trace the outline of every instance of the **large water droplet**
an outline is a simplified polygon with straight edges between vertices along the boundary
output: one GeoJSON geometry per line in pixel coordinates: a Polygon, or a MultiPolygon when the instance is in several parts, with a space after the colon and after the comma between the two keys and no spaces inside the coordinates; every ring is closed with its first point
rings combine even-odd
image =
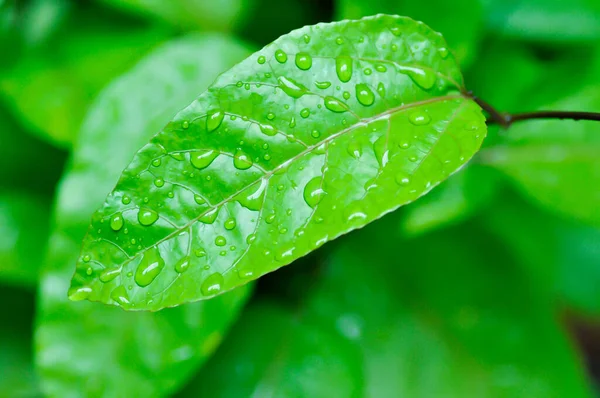
{"type": "Polygon", "coordinates": [[[198,205],[202,205],[206,203],[206,200],[202,197],[201,196],[196,194],[195,196],[194,194],[194,200],[198,205]]]}
{"type": "Polygon", "coordinates": [[[338,77],[340,81],[344,82],[348,82],[352,77],[353,67],[352,60],[349,56],[341,55],[336,58],[336,72],[338,77]]]}
{"type": "Polygon", "coordinates": [[[234,218],[230,218],[225,221],[224,226],[227,230],[233,230],[236,226],[236,222],[234,218]]]}
{"type": "Polygon", "coordinates": [[[275,59],[280,63],[285,63],[287,60],[287,55],[283,50],[279,49],[275,51],[275,59]]]}
{"type": "Polygon", "coordinates": [[[216,245],[221,247],[226,245],[227,242],[225,237],[221,236],[217,236],[215,239],[215,243],[216,245]]]}
{"type": "Polygon", "coordinates": [[[138,212],[138,220],[141,225],[145,226],[149,226],[155,223],[158,219],[158,213],[153,210],[145,208],[141,208],[138,212]]]}
{"type": "Polygon", "coordinates": [[[321,200],[325,194],[325,192],[322,187],[322,176],[318,176],[311,179],[306,185],[303,192],[303,196],[306,203],[313,209],[321,200]]]}
{"type": "Polygon", "coordinates": [[[202,222],[206,224],[213,224],[216,219],[218,215],[219,211],[219,207],[214,207],[203,214],[199,219],[202,222]]]}
{"type": "Polygon", "coordinates": [[[81,301],[86,299],[91,295],[92,291],[91,287],[86,286],[82,286],[82,287],[73,288],[69,289],[68,294],[68,296],[69,300],[74,301],[81,301]]]}
{"type": "Polygon", "coordinates": [[[218,157],[220,153],[215,150],[201,150],[199,151],[195,151],[190,153],[190,161],[193,167],[199,169],[203,169],[207,167],[218,157]]]}
{"type": "Polygon", "coordinates": [[[236,169],[243,170],[249,169],[251,166],[252,168],[253,163],[252,159],[239,148],[235,152],[233,162],[236,169]]]}
{"type": "Polygon", "coordinates": [[[436,73],[430,69],[423,69],[411,67],[404,66],[399,68],[401,72],[406,74],[420,87],[426,90],[431,89],[435,83],[437,79],[436,73]]]}
{"type": "Polygon", "coordinates": [[[275,136],[277,133],[277,129],[270,125],[260,125],[260,129],[262,133],[268,136],[275,136]]]}
{"type": "Polygon", "coordinates": [[[297,53],[295,59],[295,63],[298,68],[302,70],[307,70],[311,68],[312,66],[312,58],[308,53],[300,52],[301,53],[297,53]]]}
{"type": "Polygon", "coordinates": [[[160,178],[156,178],[154,181],[154,185],[159,188],[163,187],[165,183],[164,179],[160,178]]]}
{"type": "Polygon", "coordinates": [[[224,118],[225,114],[221,110],[217,110],[209,113],[207,117],[206,127],[208,132],[211,132],[217,129],[221,124],[224,118]]]}
{"type": "Polygon", "coordinates": [[[181,273],[185,272],[188,268],[189,270],[190,262],[190,261],[188,257],[184,257],[176,263],[175,268],[176,272],[181,273]]]}
{"type": "Polygon", "coordinates": [[[369,86],[363,83],[361,83],[356,85],[356,96],[359,103],[365,106],[369,106],[373,104],[375,99],[375,96],[373,92],[369,87],[369,86]]]}
{"type": "Polygon", "coordinates": [[[425,125],[429,124],[429,123],[431,119],[429,115],[425,112],[421,111],[414,111],[410,113],[408,117],[411,124],[418,126],[425,125]]]}
{"type": "Polygon", "coordinates": [[[120,212],[113,215],[110,222],[110,226],[113,231],[119,231],[124,225],[124,220],[121,213],[120,212]]]}
{"type": "Polygon", "coordinates": [[[316,87],[320,89],[326,89],[330,87],[331,86],[331,82],[326,81],[322,82],[317,82],[319,81],[315,82],[316,87]]]}
{"type": "Polygon", "coordinates": [[[303,95],[308,92],[307,88],[301,84],[291,79],[281,76],[279,78],[280,88],[288,95],[294,98],[299,98],[303,95]]]}
{"type": "Polygon", "coordinates": [[[301,117],[304,118],[308,118],[310,115],[310,110],[307,108],[303,108],[300,112],[301,117]]]}
{"type": "Polygon", "coordinates": [[[388,162],[389,151],[387,145],[387,139],[386,135],[382,135],[377,139],[373,145],[375,155],[381,167],[385,167],[388,162]]]}
{"type": "Polygon", "coordinates": [[[267,179],[261,179],[259,183],[255,184],[246,191],[242,192],[234,198],[244,207],[250,210],[255,211],[259,211],[262,205],[264,196],[265,190],[267,186],[267,179]]]}
{"type": "Polygon", "coordinates": [[[112,268],[108,268],[102,271],[99,277],[100,281],[104,283],[107,283],[113,280],[118,276],[120,275],[121,271],[121,267],[116,267],[112,268]]]}
{"type": "Polygon", "coordinates": [[[165,263],[157,247],[153,246],[145,252],[141,261],[136,270],[134,278],[137,285],[141,287],[145,287],[152,283],[164,267],[165,263]]]}
{"type": "Polygon", "coordinates": [[[362,149],[360,143],[355,141],[352,141],[348,144],[347,151],[350,155],[356,159],[360,158],[362,154],[362,149]]]}
{"type": "Polygon", "coordinates": [[[121,286],[118,286],[111,292],[110,297],[113,301],[117,302],[119,305],[124,306],[129,304],[130,303],[128,295],[126,289],[124,285],[119,285],[121,286]]]}
{"type": "Polygon", "coordinates": [[[203,295],[207,296],[211,296],[220,293],[223,287],[224,281],[223,276],[219,273],[213,273],[205,279],[201,286],[201,290],[203,295]]]}
{"type": "Polygon", "coordinates": [[[325,107],[329,110],[333,112],[339,113],[346,112],[348,109],[347,105],[341,101],[334,97],[330,96],[325,96],[324,101],[325,107]]]}

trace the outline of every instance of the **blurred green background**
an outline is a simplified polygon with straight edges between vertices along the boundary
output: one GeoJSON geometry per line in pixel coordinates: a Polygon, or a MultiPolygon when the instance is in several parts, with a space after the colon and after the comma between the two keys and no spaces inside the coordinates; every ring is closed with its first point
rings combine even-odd
{"type": "Polygon", "coordinates": [[[462,65],[467,88],[502,111],[521,112],[542,109],[600,112],[600,0],[177,0],[0,0],[0,397],[441,397],[600,397],[600,122],[532,121],[516,124],[505,132],[491,125],[484,147],[468,166],[422,199],[262,279],[252,288],[242,288],[211,301],[153,313],[134,314],[96,304],[68,302],[66,292],[81,242],[93,211],[99,206],[136,150],[224,71],[279,36],[304,25],[384,13],[404,15],[421,20],[442,33],[462,65]]]}

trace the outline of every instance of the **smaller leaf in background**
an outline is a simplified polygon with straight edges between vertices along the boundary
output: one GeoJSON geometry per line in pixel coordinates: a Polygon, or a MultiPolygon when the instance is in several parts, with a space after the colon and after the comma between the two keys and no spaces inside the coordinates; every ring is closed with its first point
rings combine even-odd
{"type": "Polygon", "coordinates": [[[102,2],[124,10],[169,23],[180,29],[223,31],[231,31],[243,21],[247,13],[253,8],[254,0],[184,0],[174,1],[152,0],[99,0],[102,2]]]}
{"type": "MultiPolygon", "coordinates": [[[[219,35],[191,35],[167,43],[159,47],[128,72],[113,82],[98,96],[86,118],[68,170],[60,186],[54,217],[55,223],[42,273],[36,332],[36,359],[44,394],[55,397],[105,396],[112,397],[143,396],[162,396],[179,387],[199,365],[211,355],[245,303],[250,292],[249,285],[219,299],[155,313],[127,313],[116,308],[88,303],[73,303],[67,299],[68,284],[91,213],[99,204],[137,148],[165,125],[175,112],[202,92],[220,72],[249,54],[248,47],[234,39],[219,35]]],[[[106,272],[102,279],[117,278],[115,272],[106,272]]],[[[128,291],[124,284],[121,298],[114,296],[118,300],[124,299],[128,291]]],[[[183,270],[186,264],[180,263],[179,267],[183,270]]],[[[119,224],[116,217],[112,225],[119,224]]]]}
{"type": "Polygon", "coordinates": [[[281,304],[251,303],[252,311],[244,316],[220,348],[181,396],[235,397],[240,396],[319,396],[316,392],[324,392],[322,396],[390,398],[401,397],[421,398],[440,397],[452,398],[479,397],[591,398],[584,370],[556,318],[545,291],[537,288],[519,266],[516,259],[505,252],[498,240],[475,222],[413,239],[397,239],[390,233],[398,224],[401,214],[394,214],[336,242],[331,253],[311,284],[296,287],[300,302],[298,308],[278,309],[281,304]]]}
{"type": "Polygon", "coordinates": [[[0,317],[2,324],[0,328],[0,396],[8,398],[21,397],[39,397],[39,388],[36,374],[34,369],[32,347],[32,321],[35,305],[35,297],[29,292],[0,284],[0,302],[4,303],[0,308],[0,317]]]}
{"type": "Polygon", "coordinates": [[[91,101],[104,85],[133,65],[138,59],[167,36],[166,32],[96,9],[84,4],[72,12],[70,16],[55,34],[41,46],[24,51],[10,69],[0,74],[0,97],[6,105],[22,122],[24,126],[55,145],[67,148],[71,146],[79,129],[81,121],[91,101]]]}
{"type": "Polygon", "coordinates": [[[183,398],[192,397],[299,397],[329,398],[334,397],[361,397],[363,379],[360,353],[351,343],[342,339],[334,328],[303,314],[303,308],[296,309],[269,302],[257,301],[247,308],[227,339],[199,374],[177,397],[183,398]]]}
{"type": "Polygon", "coordinates": [[[600,2],[593,0],[482,0],[484,7],[487,27],[493,34],[535,41],[560,42],[597,42],[600,38],[600,2]]]}
{"type": "Polygon", "coordinates": [[[491,231],[502,239],[526,267],[532,276],[540,286],[545,286],[555,297],[555,301],[564,309],[581,313],[588,316],[600,317],[600,228],[596,228],[565,218],[557,217],[538,210],[520,200],[516,200],[506,195],[501,201],[497,201],[492,212],[486,215],[491,231]]]}
{"type": "MultiPolygon", "coordinates": [[[[520,122],[511,127],[504,144],[484,149],[478,156],[481,162],[497,168],[510,177],[515,186],[531,200],[550,210],[569,216],[596,226],[600,226],[600,147],[600,125],[596,122],[586,121],[552,120],[534,121],[520,122]]],[[[600,89],[596,86],[591,86],[553,105],[548,105],[545,109],[558,110],[598,111],[600,107],[600,89]]]]}
{"type": "Polygon", "coordinates": [[[419,198],[462,167],[478,150],[487,132],[481,109],[470,97],[462,95],[462,75],[443,38],[425,25],[405,17],[379,15],[358,20],[308,26],[285,35],[226,72],[138,152],[103,205],[93,216],[72,281],[72,291],[88,290],[87,299],[121,306],[130,310],[153,310],[214,297],[288,264],[328,242],[419,198]],[[126,286],[132,286],[126,301],[113,299],[126,286]],[[99,277],[110,268],[121,276],[108,281],[99,277]],[[140,276],[157,261],[162,266],[147,277],[140,276]],[[184,273],[176,266],[182,262],[189,264],[184,273]],[[114,227],[111,223],[117,213],[122,220],[114,227]]]}
{"type": "Polygon", "coordinates": [[[335,14],[337,19],[355,19],[380,13],[403,15],[425,23],[435,30],[443,34],[449,45],[448,50],[452,52],[463,66],[471,63],[477,54],[477,45],[479,41],[483,18],[480,0],[455,0],[451,2],[446,0],[336,0],[336,9],[335,14]]]}
{"type": "Polygon", "coordinates": [[[474,164],[470,164],[458,173],[454,175],[434,189],[427,195],[406,207],[403,212],[400,225],[402,233],[407,236],[416,236],[446,226],[457,224],[474,215],[488,204],[496,192],[497,185],[494,170],[474,164]]]}
{"type": "Polygon", "coordinates": [[[41,265],[48,237],[50,204],[47,199],[23,193],[13,192],[1,192],[0,197],[0,282],[26,286],[30,288],[37,286],[38,270],[41,265]]]}

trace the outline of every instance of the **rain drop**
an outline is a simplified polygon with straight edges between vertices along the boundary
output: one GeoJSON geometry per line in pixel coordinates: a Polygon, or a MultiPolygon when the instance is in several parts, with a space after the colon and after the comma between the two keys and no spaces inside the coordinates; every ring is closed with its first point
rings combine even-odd
{"type": "Polygon", "coordinates": [[[165,182],[164,183],[164,179],[160,178],[158,178],[154,180],[154,185],[159,188],[164,186],[165,182]]]}
{"type": "Polygon", "coordinates": [[[352,59],[348,56],[341,55],[341,56],[336,57],[336,72],[338,77],[340,81],[344,82],[348,82],[352,76],[352,72],[353,68],[352,59]]]}
{"type": "Polygon", "coordinates": [[[279,49],[275,51],[275,59],[280,63],[285,63],[287,60],[287,55],[283,50],[279,49]]]}
{"type": "Polygon", "coordinates": [[[190,263],[189,258],[185,257],[176,263],[175,268],[176,272],[181,273],[185,272],[189,267],[190,263]]]}
{"type": "Polygon", "coordinates": [[[117,213],[111,217],[110,226],[113,231],[118,231],[123,227],[124,223],[124,221],[121,213],[117,213]]]}
{"type": "Polygon", "coordinates": [[[221,124],[224,118],[225,114],[221,110],[217,110],[208,114],[207,119],[206,126],[207,132],[211,132],[217,129],[221,124]]]}
{"type": "Polygon", "coordinates": [[[310,110],[307,108],[305,108],[300,111],[301,118],[308,118],[310,115],[310,110]]]}
{"type": "Polygon", "coordinates": [[[397,175],[396,173],[395,179],[398,184],[402,186],[406,186],[406,185],[410,184],[410,179],[406,174],[402,173],[398,173],[397,175]]]}
{"type": "Polygon", "coordinates": [[[161,271],[165,264],[165,262],[156,246],[153,246],[144,253],[142,260],[138,266],[135,273],[134,280],[138,286],[145,287],[151,284],[161,271]]]}
{"type": "Polygon", "coordinates": [[[316,87],[320,89],[326,89],[330,87],[331,86],[331,82],[325,81],[323,82],[315,82],[316,87]]]}
{"type": "Polygon", "coordinates": [[[203,169],[209,166],[219,155],[219,151],[213,150],[208,149],[206,150],[195,151],[190,153],[190,161],[193,167],[199,169],[203,169]]]}
{"type": "Polygon", "coordinates": [[[291,79],[281,76],[279,78],[280,88],[288,95],[294,98],[299,98],[303,95],[308,92],[307,88],[301,84],[291,79]]]}
{"type": "Polygon", "coordinates": [[[130,303],[128,295],[125,286],[121,285],[119,286],[118,286],[111,292],[110,297],[113,301],[117,302],[118,304],[122,306],[127,305],[130,303]]]}
{"type": "Polygon", "coordinates": [[[104,283],[107,283],[113,280],[118,276],[119,276],[121,272],[121,268],[120,267],[116,267],[114,268],[108,268],[102,271],[99,277],[100,281],[104,283]]]}
{"type": "Polygon", "coordinates": [[[303,52],[299,52],[301,53],[296,54],[295,61],[296,66],[300,69],[303,70],[307,70],[311,68],[312,66],[312,57],[308,54],[303,52]]]}
{"type": "Polygon", "coordinates": [[[369,86],[363,83],[361,83],[356,85],[356,96],[359,103],[364,106],[370,106],[374,103],[375,97],[374,93],[369,87],[369,86]]]}
{"type": "Polygon", "coordinates": [[[122,200],[122,203],[126,205],[130,203],[131,202],[131,198],[129,196],[125,195],[124,197],[123,195],[121,202],[122,200]]]}
{"type": "Polygon", "coordinates": [[[308,182],[304,188],[303,195],[305,201],[311,208],[315,208],[316,206],[321,200],[325,194],[325,192],[322,187],[322,176],[318,176],[313,178],[308,182]]]}
{"type": "Polygon", "coordinates": [[[199,219],[202,222],[206,224],[213,224],[217,217],[219,212],[219,208],[215,207],[204,213],[199,219]]]}
{"type": "Polygon", "coordinates": [[[208,296],[214,295],[220,293],[223,287],[224,281],[223,276],[219,273],[213,273],[205,279],[201,286],[201,290],[203,295],[208,296]]]}
{"type": "Polygon", "coordinates": [[[326,96],[324,99],[325,107],[329,110],[333,112],[339,113],[346,112],[348,109],[347,105],[341,101],[334,97],[330,96],[326,96]]]}
{"type": "Polygon", "coordinates": [[[233,161],[234,167],[240,170],[244,170],[248,169],[252,167],[253,163],[252,159],[239,148],[235,152],[234,156],[234,160],[233,161]]]}
{"type": "Polygon", "coordinates": [[[427,113],[419,111],[415,111],[410,113],[408,117],[410,122],[410,123],[416,126],[428,125],[431,119],[429,115],[427,113]]]}
{"type": "Polygon", "coordinates": [[[159,217],[157,213],[154,211],[150,209],[145,208],[141,208],[138,212],[138,220],[141,225],[145,226],[149,226],[153,224],[157,221],[159,217]]]}
{"type": "Polygon", "coordinates": [[[362,155],[362,149],[359,143],[355,141],[353,141],[349,143],[347,147],[347,151],[350,155],[356,159],[359,159],[362,155]]]}
{"type": "Polygon", "coordinates": [[[224,226],[227,230],[233,230],[236,226],[236,222],[234,218],[230,218],[225,221],[224,226]]]}
{"type": "Polygon", "coordinates": [[[257,60],[258,64],[263,64],[267,61],[266,60],[265,56],[261,56],[263,55],[259,56],[257,60]]]}

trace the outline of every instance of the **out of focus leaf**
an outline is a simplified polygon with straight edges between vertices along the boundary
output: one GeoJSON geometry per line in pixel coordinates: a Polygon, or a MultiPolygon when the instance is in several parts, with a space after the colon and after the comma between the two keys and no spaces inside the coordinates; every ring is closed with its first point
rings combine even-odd
{"type": "Polygon", "coordinates": [[[93,216],[72,283],[72,289],[89,291],[88,299],[122,306],[126,309],[158,309],[213,297],[279,268],[312,251],[324,243],[372,221],[401,206],[416,200],[464,165],[479,148],[487,131],[480,107],[470,98],[460,94],[462,75],[443,38],[423,24],[404,17],[380,15],[359,20],[309,26],[285,35],[228,71],[138,152],[101,208],[93,216]],[[103,283],[101,275],[112,272],[121,276],[103,283]],[[121,296],[124,286],[134,287],[121,296]],[[414,51],[400,50],[409,45],[414,51]],[[180,270],[180,263],[191,265],[180,270]]]}
{"type": "Polygon", "coordinates": [[[600,316],[600,228],[595,228],[566,218],[556,217],[535,209],[528,205],[505,197],[494,205],[494,210],[487,215],[492,230],[510,247],[540,285],[546,286],[556,297],[559,305],[570,310],[579,311],[585,315],[600,316]]]}
{"type": "Polygon", "coordinates": [[[0,318],[2,322],[0,329],[0,396],[8,398],[18,398],[39,397],[38,385],[33,363],[32,342],[32,320],[35,302],[33,295],[29,292],[5,286],[0,286],[0,301],[9,304],[0,306],[0,318]]]}
{"type": "Polygon", "coordinates": [[[37,358],[44,392],[50,396],[70,397],[89,396],[157,396],[166,393],[181,384],[195,368],[211,354],[244,303],[249,290],[241,289],[212,301],[154,313],[129,314],[112,307],[70,302],[66,296],[68,284],[91,211],[102,202],[104,195],[138,146],[145,142],[169,120],[176,111],[207,87],[217,74],[248,54],[245,46],[228,37],[208,36],[191,36],[168,43],[158,49],[101,93],[84,122],[79,143],[75,150],[71,167],[61,184],[55,213],[56,227],[53,233],[44,268],[36,332],[37,358]]]}
{"type": "Polygon", "coordinates": [[[360,397],[363,381],[360,352],[349,342],[341,339],[335,328],[317,321],[309,314],[304,314],[304,309],[295,309],[273,303],[257,302],[248,307],[227,339],[201,372],[200,376],[182,391],[178,396],[182,398],[191,397],[299,397],[329,398],[334,397],[360,397]]]}
{"type": "Polygon", "coordinates": [[[480,0],[456,0],[452,1],[442,0],[429,0],[425,3],[421,0],[336,0],[336,18],[341,19],[355,19],[370,15],[381,13],[404,15],[423,22],[443,34],[448,42],[451,50],[463,66],[470,63],[476,54],[483,18],[480,0]]]}
{"type": "Polygon", "coordinates": [[[388,233],[398,222],[398,217],[390,216],[340,241],[313,286],[303,286],[298,293],[305,299],[299,308],[288,310],[286,316],[268,318],[274,311],[258,305],[253,316],[244,319],[199,374],[185,396],[233,397],[238,396],[311,396],[314,391],[325,392],[322,396],[395,397],[427,398],[434,397],[533,397],[538,398],[591,397],[582,367],[563,332],[543,291],[536,287],[511,256],[507,256],[496,239],[474,224],[431,234],[426,237],[400,241],[388,233]],[[333,331],[338,334],[321,339],[317,331],[333,331]],[[264,322],[260,332],[252,324],[256,320],[264,322]],[[348,377],[342,383],[338,375],[348,377]],[[270,337],[271,344],[261,343],[270,337]]]}
{"type": "Polygon", "coordinates": [[[66,156],[66,153],[40,140],[24,131],[2,107],[0,107],[0,191],[5,192],[15,189],[49,195],[53,193],[54,187],[60,176],[66,156]]]}
{"type": "Polygon", "coordinates": [[[44,251],[48,237],[50,203],[40,198],[28,194],[3,192],[0,196],[0,281],[18,285],[35,286],[38,278],[38,270],[42,262],[44,251]]]}
{"type": "Polygon", "coordinates": [[[494,172],[488,168],[475,165],[469,166],[442,183],[428,194],[405,208],[402,219],[401,226],[402,232],[407,235],[417,235],[431,231],[440,227],[456,224],[474,215],[490,201],[496,191],[497,185],[494,172]]]}
{"type": "MultiPolygon", "coordinates": [[[[600,226],[600,148],[600,126],[597,122],[544,120],[546,121],[529,121],[516,124],[512,127],[506,137],[505,144],[485,149],[480,154],[481,161],[495,167],[510,176],[515,185],[530,199],[549,209],[594,225],[600,226]]],[[[600,89],[596,86],[591,86],[555,104],[547,106],[546,109],[559,110],[598,111],[600,107],[600,89]]]]}
{"type": "MultiPolygon", "coordinates": [[[[174,1],[152,0],[100,0],[103,2],[131,12],[167,22],[179,28],[225,31],[230,31],[241,22],[253,6],[254,0],[184,0],[174,1]]],[[[263,27],[256,25],[259,29],[263,27]]]]}
{"type": "Polygon", "coordinates": [[[483,0],[487,25],[489,30],[498,35],[538,41],[559,42],[569,42],[584,41],[597,42],[600,38],[600,3],[596,0],[483,0]]]}
{"type": "Polygon", "coordinates": [[[73,14],[60,30],[43,46],[24,52],[10,70],[0,74],[0,96],[24,125],[44,138],[59,146],[70,147],[79,129],[81,121],[90,103],[103,86],[112,79],[125,71],[150,49],[167,36],[165,32],[141,24],[93,9],[87,7],[73,14]]]}

